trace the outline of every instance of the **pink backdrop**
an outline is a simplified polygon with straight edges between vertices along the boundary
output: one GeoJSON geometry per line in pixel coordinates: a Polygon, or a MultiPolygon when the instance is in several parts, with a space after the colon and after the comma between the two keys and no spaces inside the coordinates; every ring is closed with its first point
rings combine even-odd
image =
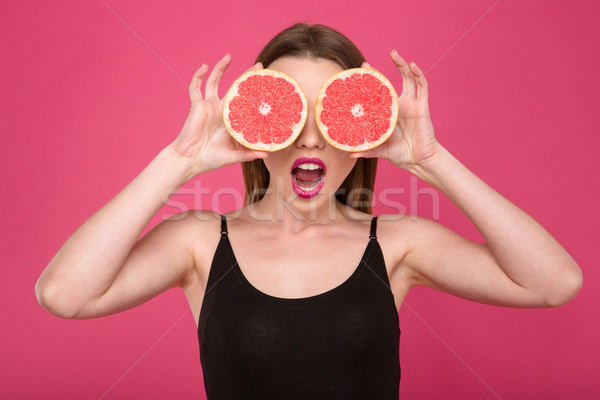
{"type": "MultiPolygon", "coordinates": [[[[515,0],[403,1],[372,0],[359,7],[344,1],[260,2],[138,1],[108,1],[11,2],[4,5],[0,23],[2,54],[0,92],[2,119],[2,276],[0,281],[3,315],[0,343],[0,398],[205,398],[194,320],[182,290],[171,290],[135,309],[97,320],[60,320],[39,307],[34,294],[35,281],[60,246],[77,227],[127,185],[180,131],[189,109],[187,86],[194,71],[205,61],[212,66],[227,51],[234,57],[220,93],[250,64],[261,47],[276,33],[296,21],[330,24],[348,35],[363,51],[371,65],[381,70],[401,90],[401,78],[387,57],[392,47],[426,71],[430,87],[431,114],[438,139],[472,171],[543,224],[577,260],[584,273],[584,288],[572,302],[558,309],[513,309],[477,304],[425,288],[414,288],[400,311],[402,380],[400,398],[557,399],[590,397],[598,391],[600,325],[598,321],[598,258],[594,249],[598,235],[598,132],[599,80],[599,7],[597,1],[519,1],[515,0]]],[[[189,182],[148,226],[183,207],[219,207],[223,213],[239,206],[240,196],[218,196],[218,188],[242,194],[241,169],[235,164],[189,182]],[[193,195],[202,188],[211,189],[207,195],[193,195]]],[[[419,195],[408,173],[381,161],[376,192],[404,187],[404,193],[391,196],[411,213],[433,218],[434,202],[429,194],[419,195]]],[[[439,222],[474,240],[482,240],[474,225],[451,203],[440,194],[439,222]]],[[[384,204],[376,201],[375,215],[390,211],[384,204]]]]}

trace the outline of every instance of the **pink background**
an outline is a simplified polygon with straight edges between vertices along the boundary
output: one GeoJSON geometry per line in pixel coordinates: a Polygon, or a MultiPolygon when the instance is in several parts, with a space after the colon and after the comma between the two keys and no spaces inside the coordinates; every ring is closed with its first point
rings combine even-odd
{"type": "MultiPolygon", "coordinates": [[[[400,398],[554,399],[591,397],[599,392],[598,258],[594,249],[598,238],[598,140],[600,10],[597,1],[397,1],[371,0],[358,7],[347,1],[258,2],[142,1],[112,1],[6,2],[0,19],[2,140],[2,275],[0,281],[3,315],[0,337],[0,398],[205,398],[194,320],[182,290],[171,290],[137,308],[96,320],[60,320],[39,307],[34,294],[34,283],[60,246],[82,223],[121,190],[179,133],[189,109],[187,86],[192,74],[204,61],[213,66],[224,53],[231,53],[234,59],[221,88],[221,94],[248,67],[262,46],[277,32],[297,21],[328,24],[348,35],[362,49],[368,61],[401,89],[401,79],[387,55],[393,47],[428,73],[431,114],[438,139],[471,170],[545,226],[573,256],[584,272],[584,288],[572,302],[558,309],[510,309],[474,303],[425,288],[412,290],[400,311],[402,380],[400,398]]],[[[218,207],[223,213],[239,206],[240,196],[218,197],[218,188],[242,194],[241,168],[236,164],[191,180],[151,222],[148,228],[179,208],[218,207]],[[202,197],[192,195],[202,187],[211,191],[202,197]]],[[[378,174],[377,193],[397,187],[406,190],[394,198],[411,213],[433,218],[431,195],[419,195],[416,210],[409,174],[382,160],[378,174]]],[[[440,194],[439,222],[474,240],[482,240],[474,225],[450,202],[440,194]]],[[[376,203],[375,215],[390,211],[384,204],[376,203]]]]}

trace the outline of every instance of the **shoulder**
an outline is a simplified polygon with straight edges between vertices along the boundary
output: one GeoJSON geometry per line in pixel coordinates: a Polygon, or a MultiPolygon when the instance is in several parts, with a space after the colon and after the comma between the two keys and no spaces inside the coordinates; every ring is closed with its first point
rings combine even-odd
{"type": "Polygon", "coordinates": [[[163,232],[162,236],[167,240],[173,241],[177,242],[179,247],[184,248],[190,254],[193,259],[193,268],[185,275],[187,275],[183,282],[187,283],[194,280],[194,276],[205,276],[206,265],[210,263],[210,258],[220,239],[220,233],[221,221],[220,216],[217,212],[210,210],[201,210],[187,210],[171,216],[162,220],[154,229],[158,229],[163,232]]]}
{"type": "Polygon", "coordinates": [[[409,254],[419,247],[421,243],[435,235],[441,230],[446,229],[438,223],[427,218],[406,214],[380,214],[377,219],[377,237],[388,265],[390,276],[399,275],[405,280],[409,281],[411,286],[417,285],[420,281],[420,276],[417,270],[404,262],[409,254]]]}
{"type": "Polygon", "coordinates": [[[377,236],[383,239],[388,239],[397,242],[405,243],[410,240],[410,231],[415,225],[410,223],[413,222],[419,217],[403,214],[382,214],[377,216],[377,236]]]}
{"type": "Polygon", "coordinates": [[[207,244],[211,244],[214,240],[209,239],[216,237],[218,242],[221,225],[221,219],[220,214],[212,210],[189,210],[173,216],[166,220],[176,222],[182,235],[187,238],[190,242],[200,246],[207,244]]]}
{"type": "Polygon", "coordinates": [[[381,231],[383,235],[391,238],[396,241],[400,241],[407,244],[410,250],[419,244],[422,240],[430,235],[443,230],[448,230],[444,226],[433,220],[423,217],[405,214],[382,214],[378,216],[378,232],[381,231]]]}
{"type": "Polygon", "coordinates": [[[220,226],[220,218],[219,214],[211,210],[187,210],[163,219],[159,224],[171,227],[175,231],[184,236],[194,231],[203,230],[209,230],[216,226],[220,226]]]}

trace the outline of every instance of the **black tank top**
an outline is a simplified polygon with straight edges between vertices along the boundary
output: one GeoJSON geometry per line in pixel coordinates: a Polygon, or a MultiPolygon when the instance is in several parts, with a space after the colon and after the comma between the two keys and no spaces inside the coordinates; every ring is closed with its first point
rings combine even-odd
{"type": "Polygon", "coordinates": [[[237,262],[228,238],[226,218],[221,214],[221,237],[213,259],[199,317],[198,339],[207,400],[241,399],[398,399],[400,378],[399,345],[400,332],[398,315],[390,287],[382,252],[376,237],[377,216],[372,219],[369,241],[359,264],[350,277],[340,285],[323,293],[303,298],[280,298],[269,295],[255,288],[244,276],[237,262]]]}

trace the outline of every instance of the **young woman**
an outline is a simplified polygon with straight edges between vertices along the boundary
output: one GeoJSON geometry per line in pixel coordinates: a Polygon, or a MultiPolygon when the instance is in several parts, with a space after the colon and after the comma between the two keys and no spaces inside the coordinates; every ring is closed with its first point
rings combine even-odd
{"type": "Polygon", "coordinates": [[[271,154],[240,147],[224,129],[217,87],[230,61],[229,54],[220,60],[209,75],[206,63],[195,73],[190,86],[191,110],[180,134],[126,188],[88,220],[67,240],[35,284],[40,305],[62,318],[97,318],[132,308],[175,286],[183,288],[196,321],[206,390],[209,398],[397,398],[400,375],[398,310],[410,289],[419,284],[474,301],[508,307],[554,307],[567,303],[580,290],[583,275],[574,260],[539,223],[475,176],[436,140],[428,109],[428,87],[422,70],[413,63],[408,64],[393,50],[390,55],[402,78],[398,127],[383,145],[363,153],[348,153],[330,146],[321,135],[314,120],[314,101],[323,82],[337,72],[356,67],[370,68],[359,50],[341,33],[320,25],[297,24],[281,32],[264,47],[253,68],[271,68],[288,74],[300,84],[308,100],[308,119],[299,137],[291,146],[271,154]],[[461,209],[485,238],[485,243],[471,242],[430,219],[392,215],[373,217],[370,202],[378,158],[383,158],[439,189],[461,209]],[[245,207],[222,216],[210,210],[193,210],[162,221],[138,241],[139,235],[174,190],[193,177],[238,162],[242,163],[246,192],[245,207]],[[323,186],[317,195],[303,197],[294,177],[297,165],[311,163],[321,167],[323,186]],[[204,96],[201,91],[201,81],[206,80],[204,96]]]}

